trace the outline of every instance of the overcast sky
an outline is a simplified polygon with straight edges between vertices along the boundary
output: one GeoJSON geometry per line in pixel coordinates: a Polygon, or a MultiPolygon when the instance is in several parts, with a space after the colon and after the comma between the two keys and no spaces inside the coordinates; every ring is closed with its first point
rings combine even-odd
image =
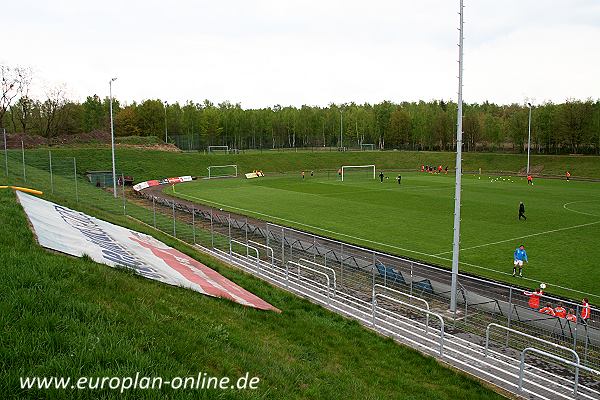
{"type": "MultiPolygon", "coordinates": [[[[343,102],[415,101],[437,99],[456,100],[458,65],[458,0],[379,0],[359,1],[349,0],[255,1],[251,0],[95,1],[57,0],[53,1],[5,0],[2,4],[0,63],[33,67],[38,96],[43,96],[42,86],[65,83],[72,98],[82,101],[89,95],[108,96],[108,80],[115,75],[118,79],[113,85],[113,95],[125,102],[156,98],[183,102],[188,99],[198,102],[203,100],[240,102],[244,108],[265,107],[275,105],[324,105],[343,102]]],[[[568,98],[600,98],[600,0],[465,0],[465,51],[464,100],[470,102],[523,103],[525,98],[562,102],[568,98]]]]}

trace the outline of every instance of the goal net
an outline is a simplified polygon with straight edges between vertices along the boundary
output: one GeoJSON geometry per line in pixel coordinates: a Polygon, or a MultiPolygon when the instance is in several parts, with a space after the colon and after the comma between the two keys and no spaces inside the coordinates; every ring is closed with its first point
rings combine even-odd
{"type": "Polygon", "coordinates": [[[376,179],[375,165],[359,165],[357,166],[342,166],[341,171],[341,180],[343,181],[349,179],[376,179]]]}
{"type": "Polygon", "coordinates": [[[374,150],[374,144],[367,144],[363,143],[362,145],[361,143],[361,150],[365,151],[368,150],[374,150]]]}
{"type": "Polygon", "coordinates": [[[208,172],[208,176],[207,179],[221,178],[228,177],[238,177],[238,170],[237,165],[223,165],[221,166],[210,166],[207,168],[208,172]]]}
{"type": "Polygon", "coordinates": [[[226,145],[222,145],[224,146],[208,146],[208,152],[211,153],[222,152],[229,153],[229,147],[226,145]]]}

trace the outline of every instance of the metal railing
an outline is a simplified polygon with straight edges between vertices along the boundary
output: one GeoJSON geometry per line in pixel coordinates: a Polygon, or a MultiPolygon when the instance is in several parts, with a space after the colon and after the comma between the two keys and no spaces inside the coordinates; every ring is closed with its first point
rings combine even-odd
{"type": "Polygon", "coordinates": [[[267,251],[267,256],[268,258],[268,253],[270,250],[271,254],[271,264],[274,265],[275,265],[274,251],[273,248],[270,247],[261,243],[252,240],[248,240],[248,243],[250,243],[256,246],[258,246],[266,249],[267,251]]]}
{"type": "Polygon", "coordinates": [[[326,282],[328,305],[331,298],[330,293],[330,280],[329,276],[325,273],[304,265],[298,263],[293,261],[289,261],[286,265],[286,279],[290,280],[289,279],[289,273],[288,266],[291,265],[297,267],[297,276],[298,280],[306,280],[311,282],[317,285],[317,286],[322,285],[318,282],[307,278],[301,279],[303,278],[301,274],[301,269],[305,269],[323,277],[326,279],[326,282]]]}
{"type": "Polygon", "coordinates": [[[304,262],[312,265],[326,270],[332,273],[333,281],[333,290],[334,296],[335,296],[337,289],[337,287],[336,274],[334,269],[324,266],[309,260],[304,259],[300,259],[299,262],[304,262]]]}
{"type": "Polygon", "coordinates": [[[519,331],[494,323],[490,323],[486,330],[485,351],[484,353],[487,358],[488,354],[489,344],[489,339],[490,331],[492,327],[496,327],[503,330],[509,331],[513,333],[549,346],[563,350],[572,354],[579,365],[579,355],[574,350],[540,338],[535,337],[519,331]]]}
{"type": "Polygon", "coordinates": [[[577,392],[579,377],[579,373],[580,363],[578,355],[575,352],[576,359],[575,363],[553,354],[536,348],[529,347],[524,349],[521,353],[520,358],[519,378],[518,385],[519,391],[522,391],[523,385],[523,380],[525,361],[525,354],[528,352],[533,352],[563,363],[575,367],[574,380],[574,394],[576,397],[577,392]]]}
{"type": "MultiPolygon", "coordinates": [[[[430,311],[430,310],[421,308],[412,304],[404,302],[400,300],[380,293],[374,294],[372,303],[373,311],[372,319],[373,327],[377,326],[376,322],[377,304],[377,297],[382,298],[405,306],[410,307],[427,315],[432,315],[439,319],[440,323],[440,344],[439,351],[440,357],[443,357],[444,341],[444,321],[442,317],[438,314],[430,311]]],[[[425,330],[427,334],[428,328],[428,321],[425,330]]]]}

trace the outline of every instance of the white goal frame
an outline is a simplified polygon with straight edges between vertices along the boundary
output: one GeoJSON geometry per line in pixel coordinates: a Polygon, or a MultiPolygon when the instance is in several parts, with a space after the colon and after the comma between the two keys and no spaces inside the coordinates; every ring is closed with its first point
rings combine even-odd
{"type": "Polygon", "coordinates": [[[357,165],[353,166],[342,166],[341,169],[341,180],[344,181],[344,175],[345,169],[365,168],[372,168],[373,172],[373,179],[376,179],[376,169],[375,165],[357,165]]]}
{"type": "Polygon", "coordinates": [[[219,165],[211,166],[207,167],[208,172],[208,176],[206,179],[222,178],[229,177],[238,177],[238,169],[237,165],[233,164],[231,165],[219,165]],[[211,169],[214,168],[224,168],[227,167],[232,167],[236,170],[234,175],[230,174],[226,175],[219,175],[215,176],[211,174],[211,169]]]}
{"type": "Polygon", "coordinates": [[[215,145],[216,146],[208,146],[208,153],[211,153],[215,151],[215,150],[222,151],[226,152],[228,155],[229,151],[229,146],[227,145],[223,145],[219,146],[215,145]]]}
{"type": "Polygon", "coordinates": [[[361,149],[362,151],[369,150],[375,150],[375,145],[371,143],[361,143],[361,149]],[[368,147],[366,150],[365,147],[368,147]]]}

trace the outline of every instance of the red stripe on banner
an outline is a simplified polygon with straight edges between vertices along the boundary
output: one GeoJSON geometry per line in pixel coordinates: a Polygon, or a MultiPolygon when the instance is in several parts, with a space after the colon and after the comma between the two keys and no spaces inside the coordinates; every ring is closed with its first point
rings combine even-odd
{"type": "Polygon", "coordinates": [[[241,304],[264,310],[271,310],[279,312],[281,311],[255,295],[232,282],[207,266],[173,248],[159,248],[148,242],[142,240],[136,237],[129,237],[129,239],[138,243],[142,246],[150,250],[154,255],[162,260],[192,283],[199,285],[206,294],[217,297],[226,298],[241,304]]]}

